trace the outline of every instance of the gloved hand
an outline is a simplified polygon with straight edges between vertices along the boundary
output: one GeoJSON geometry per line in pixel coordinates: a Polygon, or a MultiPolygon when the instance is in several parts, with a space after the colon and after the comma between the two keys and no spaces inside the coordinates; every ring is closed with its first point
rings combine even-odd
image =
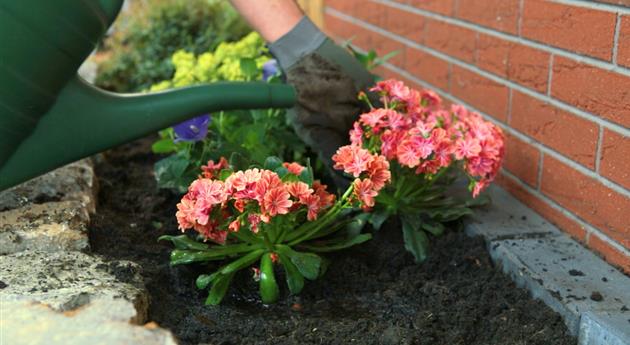
{"type": "MultiPolygon", "coordinates": [[[[304,17],[289,33],[270,45],[270,51],[278,61],[285,74],[287,83],[295,86],[297,93],[297,105],[289,111],[288,115],[299,137],[308,145],[318,153],[320,159],[331,169],[332,163],[331,158],[338,148],[348,143],[349,139],[348,135],[353,123],[365,109],[357,97],[359,91],[366,91],[374,82],[374,76],[361,65],[354,57],[323,34],[308,18],[304,17]]],[[[339,180],[335,179],[339,187],[339,180]]]]}

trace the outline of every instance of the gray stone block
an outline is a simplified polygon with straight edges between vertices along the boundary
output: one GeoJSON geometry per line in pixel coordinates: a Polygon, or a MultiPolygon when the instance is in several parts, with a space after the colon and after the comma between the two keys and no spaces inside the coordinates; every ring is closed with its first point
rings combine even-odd
{"type": "Polygon", "coordinates": [[[547,236],[557,236],[562,234],[559,230],[527,206],[517,200],[503,189],[492,185],[486,193],[491,199],[491,203],[487,206],[482,207],[475,209],[475,214],[467,219],[466,231],[469,236],[483,236],[488,240],[515,238],[533,238],[547,236]]]}
{"type": "Polygon", "coordinates": [[[630,345],[630,313],[619,311],[617,312],[609,312],[599,313],[587,312],[582,315],[582,319],[580,324],[579,337],[579,345],[630,345]]]}
{"type": "Polygon", "coordinates": [[[96,200],[96,189],[97,185],[91,161],[89,158],[65,166],[16,186],[5,191],[0,192],[0,211],[4,211],[22,207],[29,204],[40,204],[52,201],[80,201],[85,205],[90,213],[94,213],[96,200]]]}
{"type": "Polygon", "coordinates": [[[88,232],[89,214],[84,204],[78,201],[65,201],[61,202],[50,202],[43,204],[30,204],[26,206],[8,211],[0,212],[0,256],[25,250],[35,250],[52,252],[61,250],[74,251],[82,251],[89,248],[88,232]]]}
{"type": "Polygon", "coordinates": [[[512,276],[519,285],[527,287],[535,298],[539,298],[564,317],[565,322],[573,334],[578,334],[581,315],[586,312],[605,312],[620,311],[624,303],[630,302],[630,279],[573,240],[565,236],[532,239],[497,240],[489,243],[491,257],[502,266],[504,271],[512,276]]]}
{"type": "Polygon", "coordinates": [[[76,309],[85,305],[96,299],[105,298],[127,300],[134,306],[136,312],[131,321],[142,323],[146,321],[148,309],[148,295],[139,272],[139,268],[136,264],[126,261],[115,261],[105,262],[101,258],[78,252],[46,252],[25,251],[13,254],[0,256],[0,279],[6,286],[0,290],[0,302],[25,300],[38,302],[49,305],[52,309],[60,311],[68,311],[76,309]]]}
{"type": "Polygon", "coordinates": [[[4,313],[0,327],[0,344],[23,345],[125,345],[129,344],[140,345],[176,345],[176,341],[169,331],[161,329],[154,324],[139,326],[130,324],[129,320],[135,312],[133,305],[124,300],[107,298],[99,298],[81,308],[70,312],[59,312],[51,309],[45,305],[34,302],[24,301],[3,301],[2,307],[4,313]]]}

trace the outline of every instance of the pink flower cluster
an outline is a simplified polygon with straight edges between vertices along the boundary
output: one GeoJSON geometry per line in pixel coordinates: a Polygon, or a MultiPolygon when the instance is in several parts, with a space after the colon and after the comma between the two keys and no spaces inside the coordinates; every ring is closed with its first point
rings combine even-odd
{"type": "Polygon", "coordinates": [[[402,166],[414,168],[416,174],[434,174],[456,162],[463,162],[463,166],[468,175],[475,180],[472,196],[477,196],[495,177],[499,170],[504,153],[504,137],[500,128],[482,118],[479,114],[469,111],[461,105],[454,105],[448,110],[444,109],[440,97],[431,90],[417,91],[406,86],[400,81],[391,79],[379,82],[371,90],[380,94],[384,108],[374,108],[369,112],[361,115],[350,132],[350,139],[353,145],[362,146],[377,150],[390,161],[396,161],[402,166]]]}
{"type": "MultiPolygon", "coordinates": [[[[203,168],[203,174],[191,184],[187,192],[178,204],[176,216],[180,230],[184,231],[192,228],[208,239],[221,244],[225,242],[229,231],[236,232],[243,226],[248,226],[253,233],[258,233],[261,223],[268,223],[275,217],[305,210],[308,221],[315,220],[322,211],[330,207],[335,201],[335,196],[326,191],[326,186],[316,181],[311,186],[296,179],[289,182],[282,181],[279,175],[273,171],[257,168],[233,172],[223,181],[216,178],[217,170],[230,168],[223,158],[219,163],[210,162],[203,168]]],[[[285,163],[284,166],[288,169],[290,174],[299,175],[305,167],[295,163],[285,163]]]]}
{"type": "Polygon", "coordinates": [[[353,196],[361,203],[363,208],[370,208],[374,206],[374,199],[378,193],[391,179],[391,173],[389,169],[389,163],[385,157],[381,155],[371,153],[358,145],[354,144],[340,147],[332,158],[335,163],[334,168],[342,170],[356,178],[353,183],[353,196]]]}

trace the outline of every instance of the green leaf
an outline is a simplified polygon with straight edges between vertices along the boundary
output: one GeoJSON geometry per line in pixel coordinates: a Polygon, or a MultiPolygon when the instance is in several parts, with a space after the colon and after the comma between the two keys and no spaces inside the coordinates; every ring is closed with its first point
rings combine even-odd
{"type": "Polygon", "coordinates": [[[275,169],[274,172],[276,172],[281,179],[285,177],[285,176],[289,174],[289,172],[287,168],[281,166],[281,167],[275,169]]]}
{"type": "Polygon", "coordinates": [[[285,245],[276,245],[277,251],[282,254],[289,257],[290,259],[300,272],[305,278],[310,280],[314,280],[318,277],[322,259],[317,255],[313,253],[306,253],[298,252],[293,250],[289,247],[285,245]]]}
{"type": "Polygon", "coordinates": [[[173,265],[187,264],[195,262],[202,262],[207,261],[220,260],[224,258],[227,254],[215,253],[208,251],[195,251],[175,249],[171,252],[170,259],[170,264],[173,265]]]}
{"type": "Polygon", "coordinates": [[[271,157],[267,157],[264,163],[264,167],[265,169],[273,171],[278,168],[283,166],[283,162],[280,158],[273,156],[269,156],[271,157]]]}
{"type": "Polygon", "coordinates": [[[257,249],[225,266],[219,270],[223,274],[229,274],[235,272],[248,266],[252,264],[263,254],[264,250],[262,249],[257,249]]]}
{"type": "Polygon", "coordinates": [[[274,274],[273,263],[270,257],[270,253],[266,252],[261,258],[260,269],[260,279],[259,283],[260,289],[260,293],[263,303],[268,304],[276,302],[278,298],[279,293],[279,289],[274,274]]]}
{"type": "Polygon", "coordinates": [[[174,236],[166,235],[158,237],[158,241],[167,240],[172,242],[176,249],[189,250],[187,249],[194,250],[209,250],[209,246],[206,244],[198,242],[191,238],[186,235],[174,236]]]}
{"type": "Polygon", "coordinates": [[[379,230],[384,222],[389,218],[390,214],[386,209],[382,208],[375,208],[373,212],[371,213],[370,214],[369,222],[375,230],[379,230]]]}
{"type": "Polygon", "coordinates": [[[349,236],[355,236],[360,234],[371,216],[371,214],[367,213],[360,213],[351,219],[350,223],[346,224],[346,229],[349,236]]]}
{"type": "Polygon", "coordinates": [[[168,188],[175,189],[181,192],[185,192],[188,186],[195,178],[195,174],[188,170],[190,164],[189,160],[182,156],[175,154],[158,161],[154,166],[155,177],[159,188],[168,188]]]}
{"type": "Polygon", "coordinates": [[[245,170],[249,167],[250,163],[249,159],[243,155],[237,152],[235,152],[231,154],[229,161],[230,166],[234,168],[232,169],[239,170],[245,170]]]}
{"type": "Polygon", "coordinates": [[[304,286],[304,278],[295,265],[291,261],[288,257],[282,254],[278,253],[280,261],[284,268],[285,272],[287,285],[292,294],[299,294],[304,286]]]}
{"type": "Polygon", "coordinates": [[[435,222],[431,221],[432,222],[423,222],[421,226],[423,230],[429,232],[435,236],[440,236],[444,233],[445,229],[444,225],[443,224],[439,222],[435,222]]]}
{"type": "Polygon", "coordinates": [[[414,256],[416,263],[420,263],[426,260],[427,256],[429,241],[425,233],[420,228],[421,224],[421,220],[419,217],[411,216],[402,216],[402,226],[405,248],[414,256]]]}
{"type": "Polygon", "coordinates": [[[171,138],[164,138],[159,140],[152,144],[152,152],[155,153],[159,154],[168,153],[172,152],[176,150],[176,146],[174,142],[171,138]]]}
{"type": "Polygon", "coordinates": [[[218,276],[214,279],[213,285],[205,302],[206,305],[217,305],[221,302],[225,295],[229,287],[231,281],[233,277],[234,273],[226,275],[220,274],[216,275],[218,276]]]}
{"type": "Polygon", "coordinates": [[[314,179],[313,169],[312,168],[310,163],[310,159],[307,159],[307,163],[305,168],[302,172],[299,177],[301,181],[307,184],[311,187],[313,183],[314,179]]]}
{"type": "Polygon", "coordinates": [[[315,244],[313,245],[304,244],[300,245],[300,247],[310,251],[322,253],[336,251],[344,249],[367,241],[372,238],[372,234],[360,234],[351,238],[342,239],[338,242],[334,244],[330,244],[324,245],[319,246],[315,244]]]}
{"type": "Polygon", "coordinates": [[[332,262],[330,259],[322,258],[322,261],[318,278],[320,278],[324,276],[332,262]]]}
{"type": "Polygon", "coordinates": [[[217,278],[220,274],[219,272],[215,272],[215,273],[209,275],[205,274],[199,275],[197,279],[196,280],[196,287],[199,289],[205,289],[213,280],[217,278]]]}
{"type": "Polygon", "coordinates": [[[251,79],[255,78],[258,74],[259,72],[255,59],[251,58],[241,58],[239,62],[240,62],[240,68],[243,73],[247,78],[251,79]]]}

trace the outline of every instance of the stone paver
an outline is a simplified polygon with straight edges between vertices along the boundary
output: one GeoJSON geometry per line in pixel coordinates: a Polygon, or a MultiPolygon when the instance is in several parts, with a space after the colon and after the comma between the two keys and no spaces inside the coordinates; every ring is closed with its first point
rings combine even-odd
{"type": "Polygon", "coordinates": [[[617,312],[609,312],[599,313],[587,312],[582,317],[579,333],[579,345],[626,345],[630,344],[630,314],[619,311],[617,312]]]}
{"type": "Polygon", "coordinates": [[[11,188],[5,191],[0,192],[0,211],[4,211],[19,208],[31,204],[41,204],[53,201],[78,201],[82,202],[90,213],[94,213],[96,204],[96,189],[97,185],[92,166],[91,160],[88,158],[70,164],[11,188]]]}
{"type": "Polygon", "coordinates": [[[0,255],[9,254],[25,250],[58,251],[64,250],[69,251],[83,251],[89,248],[88,234],[89,214],[84,204],[79,201],[63,201],[61,202],[50,202],[42,204],[32,204],[0,213],[0,255]]]}
{"type": "Polygon", "coordinates": [[[51,309],[45,305],[34,302],[24,301],[1,301],[3,313],[0,325],[0,343],[15,345],[123,345],[176,345],[176,341],[171,333],[152,324],[140,326],[130,324],[129,320],[134,318],[135,311],[133,305],[124,300],[107,298],[99,298],[81,308],[70,312],[59,312],[51,309]]]}
{"type": "Polygon", "coordinates": [[[52,309],[60,311],[70,311],[85,305],[94,299],[105,298],[121,299],[131,302],[137,312],[132,322],[143,323],[147,318],[149,298],[136,264],[128,261],[113,261],[105,262],[100,257],[92,256],[78,252],[58,252],[24,251],[17,253],[0,256],[0,279],[4,288],[0,290],[0,301],[18,301],[23,300],[34,301],[49,305],[52,309]]]}

